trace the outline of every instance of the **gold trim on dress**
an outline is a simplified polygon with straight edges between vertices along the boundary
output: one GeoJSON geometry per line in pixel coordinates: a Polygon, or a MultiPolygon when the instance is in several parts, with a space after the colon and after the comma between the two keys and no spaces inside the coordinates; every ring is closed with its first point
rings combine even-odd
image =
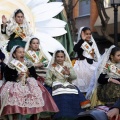
{"type": "Polygon", "coordinates": [[[14,32],[16,33],[15,38],[17,37],[21,37],[23,40],[26,36],[23,29],[19,27],[16,27],[15,31],[14,32]]]}
{"type": "Polygon", "coordinates": [[[17,60],[13,59],[10,63],[11,64],[16,67],[16,68],[19,72],[23,72],[24,74],[22,78],[21,79],[23,87],[24,86],[26,81],[27,73],[28,69],[24,64],[17,60]]]}
{"type": "Polygon", "coordinates": [[[93,59],[94,57],[94,49],[86,42],[84,42],[81,46],[82,49],[86,51],[86,52],[92,56],[93,59]]]}

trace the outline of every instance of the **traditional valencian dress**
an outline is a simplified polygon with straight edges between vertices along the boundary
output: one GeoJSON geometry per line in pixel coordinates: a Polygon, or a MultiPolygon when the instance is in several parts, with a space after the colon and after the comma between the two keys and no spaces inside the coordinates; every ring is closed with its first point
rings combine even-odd
{"type": "Polygon", "coordinates": [[[79,34],[78,37],[78,41],[76,45],[75,45],[73,49],[74,49],[74,50],[77,54],[77,56],[78,60],[76,60],[73,68],[74,68],[76,75],[77,73],[77,78],[74,82],[73,80],[73,84],[74,84],[79,88],[81,92],[87,92],[89,85],[91,81],[92,76],[93,76],[97,65],[97,61],[99,60],[100,55],[96,44],[92,36],[91,35],[91,40],[88,42],[87,43],[84,39],[83,41],[81,37],[80,39],[81,32],[83,28],[84,27],[80,28],[79,34]]]}
{"type": "MultiPolygon", "coordinates": [[[[50,115],[59,111],[56,105],[48,91],[45,89],[43,85],[36,80],[37,78],[37,76],[34,68],[32,63],[30,61],[26,61],[25,59],[24,63],[22,63],[19,61],[15,59],[12,59],[5,68],[5,78],[6,82],[3,85],[0,90],[1,100],[1,116],[3,116],[15,114],[19,114],[25,116],[23,117],[28,117],[28,115],[36,114],[41,118],[52,116],[50,115]],[[29,71],[29,75],[26,75],[26,74],[20,79],[18,79],[18,75],[22,70],[22,72],[29,71]]],[[[14,47],[13,48],[14,50],[14,47]]]]}
{"type": "Polygon", "coordinates": [[[49,62],[44,56],[43,58],[43,55],[39,49],[39,51],[35,51],[29,50],[26,52],[26,57],[34,63],[34,64],[43,63],[44,67],[39,68],[35,67],[36,72],[38,76],[41,76],[45,78],[46,76],[47,67],[49,62]]]}
{"type": "Polygon", "coordinates": [[[112,45],[104,54],[101,58],[101,61],[99,63],[98,68],[97,68],[94,76],[92,80],[93,81],[89,88],[88,87],[88,91],[86,97],[89,99],[91,99],[91,105],[94,107],[98,105],[111,104],[112,104],[117,101],[120,97],[120,85],[110,82],[109,83],[109,78],[112,78],[117,80],[120,81],[120,63],[116,63],[116,64],[111,62],[109,58],[110,56],[111,50],[116,46],[112,45]]]}
{"type": "MultiPolygon", "coordinates": [[[[41,77],[46,78],[46,73],[48,68],[47,68],[49,63],[51,59],[51,55],[44,49],[39,45],[39,47],[38,51],[34,51],[30,49],[30,40],[28,40],[25,47],[26,58],[33,62],[33,64],[36,64],[43,63],[44,66],[40,68],[36,67],[35,68],[36,72],[39,77],[38,76],[38,80],[40,77],[42,79],[40,76],[43,76],[41,77]]],[[[40,44],[40,39],[39,42],[40,44]]]]}
{"type": "Polygon", "coordinates": [[[47,87],[51,94],[52,94],[53,98],[55,101],[60,111],[56,115],[55,113],[54,119],[58,119],[62,120],[67,119],[65,120],[75,119],[79,112],[83,111],[81,107],[81,102],[82,103],[84,104],[85,99],[86,100],[82,93],[79,91],[77,87],[70,83],[75,79],[76,79],[76,75],[73,69],[71,64],[67,58],[62,66],[60,65],[56,63],[55,63],[53,59],[55,58],[55,52],[51,61],[47,74],[46,78],[45,83],[48,87],[47,87]],[[70,70],[70,75],[64,75],[60,72],[63,70],[63,67],[64,66],[68,67],[70,70]]]}
{"type": "Polygon", "coordinates": [[[15,13],[18,9],[14,12],[14,13],[10,19],[7,23],[6,27],[4,29],[2,24],[1,26],[1,30],[2,34],[7,34],[8,38],[9,36],[9,41],[7,47],[7,51],[10,52],[10,50],[11,50],[13,46],[18,45],[23,46],[21,47],[25,47],[26,42],[29,38],[30,36],[31,38],[32,34],[29,24],[24,17],[23,24],[19,25],[16,23],[15,18],[15,13]]]}
{"type": "Polygon", "coordinates": [[[103,70],[98,79],[98,83],[100,84],[97,89],[97,95],[99,100],[106,103],[112,102],[113,103],[117,101],[120,97],[120,85],[118,84],[116,84],[108,81],[110,80],[107,79],[112,78],[119,81],[120,83],[120,63],[113,63],[109,60],[110,61],[107,61],[106,65],[105,65],[103,70]]]}

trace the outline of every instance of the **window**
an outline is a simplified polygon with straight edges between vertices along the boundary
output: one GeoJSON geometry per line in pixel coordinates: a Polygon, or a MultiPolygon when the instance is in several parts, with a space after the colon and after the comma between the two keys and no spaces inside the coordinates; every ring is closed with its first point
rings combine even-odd
{"type": "Polygon", "coordinates": [[[84,15],[89,15],[90,13],[90,0],[88,0],[88,2],[85,1],[79,2],[79,17],[86,16],[84,15]]]}

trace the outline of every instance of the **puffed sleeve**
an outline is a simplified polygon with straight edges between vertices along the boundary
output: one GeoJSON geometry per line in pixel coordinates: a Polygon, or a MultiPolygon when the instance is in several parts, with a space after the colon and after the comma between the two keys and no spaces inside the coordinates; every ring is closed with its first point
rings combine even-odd
{"type": "Polygon", "coordinates": [[[80,52],[78,51],[83,50],[81,47],[81,46],[84,42],[85,41],[81,39],[77,44],[76,43],[73,49],[75,52],[80,52]]]}
{"type": "Polygon", "coordinates": [[[70,81],[74,80],[78,77],[77,76],[73,68],[71,66],[70,69],[70,76],[69,74],[70,81]]]}
{"type": "Polygon", "coordinates": [[[52,87],[53,79],[53,75],[51,70],[48,70],[46,74],[45,84],[51,87],[52,87]]]}
{"type": "Polygon", "coordinates": [[[12,81],[16,82],[17,78],[18,78],[18,74],[17,70],[9,68],[7,65],[4,70],[4,76],[6,81],[12,81]]]}
{"type": "Polygon", "coordinates": [[[101,84],[107,84],[108,83],[108,79],[110,78],[105,78],[107,74],[105,74],[101,73],[98,79],[98,83],[101,84]]]}
{"type": "Polygon", "coordinates": [[[33,78],[37,79],[37,75],[34,67],[33,66],[29,68],[30,76],[31,77],[35,77],[33,78]]]}
{"type": "Polygon", "coordinates": [[[81,39],[74,47],[73,49],[76,53],[77,51],[78,58],[82,59],[83,60],[84,59],[83,55],[83,51],[84,51],[81,47],[81,46],[84,42],[85,41],[81,39]]]}

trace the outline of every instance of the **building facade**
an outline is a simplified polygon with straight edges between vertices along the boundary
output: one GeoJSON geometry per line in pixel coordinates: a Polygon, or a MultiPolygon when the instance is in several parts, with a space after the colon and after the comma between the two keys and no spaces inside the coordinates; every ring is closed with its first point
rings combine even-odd
{"type": "MultiPolygon", "coordinates": [[[[96,4],[94,0],[87,0],[89,1],[84,1],[80,2],[82,1],[78,2],[78,3],[74,9],[74,17],[76,21],[76,26],[79,30],[79,27],[83,26],[87,26],[91,28],[92,31],[95,31],[94,26],[96,20],[98,16],[98,13],[96,4]]],[[[75,5],[75,2],[78,0],[75,0],[74,3],[75,5]]]]}

